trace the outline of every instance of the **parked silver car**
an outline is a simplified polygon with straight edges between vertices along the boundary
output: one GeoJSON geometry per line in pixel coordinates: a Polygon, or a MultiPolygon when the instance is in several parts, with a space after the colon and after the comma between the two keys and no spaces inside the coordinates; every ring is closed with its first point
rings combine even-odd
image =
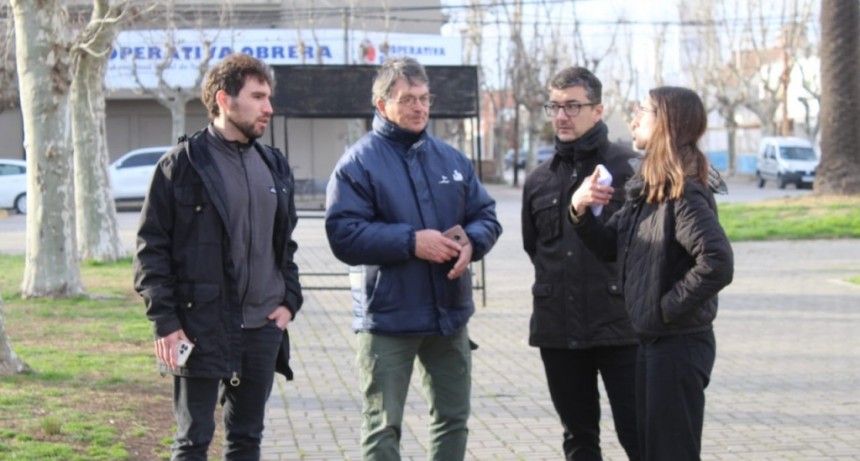
{"type": "Polygon", "coordinates": [[[555,146],[540,146],[537,151],[537,164],[540,164],[546,161],[551,161],[555,153],[555,146]]]}
{"type": "Polygon", "coordinates": [[[155,167],[158,161],[173,146],[158,146],[141,148],[130,151],[119,158],[109,166],[108,172],[114,199],[118,201],[140,201],[144,199],[148,190],[155,167]]]}
{"type": "Polygon", "coordinates": [[[0,209],[13,209],[21,214],[25,214],[27,210],[26,198],[27,188],[26,162],[22,160],[6,159],[0,159],[0,209]]]}

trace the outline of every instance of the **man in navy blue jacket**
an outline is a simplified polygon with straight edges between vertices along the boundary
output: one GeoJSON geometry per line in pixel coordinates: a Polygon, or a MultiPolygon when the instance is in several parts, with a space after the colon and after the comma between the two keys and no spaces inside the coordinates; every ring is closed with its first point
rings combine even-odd
{"type": "Polygon", "coordinates": [[[358,362],[363,403],[362,452],[364,460],[398,460],[403,411],[413,367],[417,358],[431,412],[429,459],[451,461],[464,459],[470,409],[471,359],[467,323],[474,310],[469,263],[484,258],[502,231],[495,215],[495,203],[478,180],[471,162],[460,152],[425,132],[433,99],[424,67],[412,58],[393,58],[382,64],[373,83],[372,101],[376,110],[372,129],[345,153],[332,173],[327,192],[326,232],[334,255],[352,267],[350,277],[353,296],[354,329],[358,334],[358,362]],[[445,236],[443,232],[459,224],[466,234],[459,242],[445,236]]]}

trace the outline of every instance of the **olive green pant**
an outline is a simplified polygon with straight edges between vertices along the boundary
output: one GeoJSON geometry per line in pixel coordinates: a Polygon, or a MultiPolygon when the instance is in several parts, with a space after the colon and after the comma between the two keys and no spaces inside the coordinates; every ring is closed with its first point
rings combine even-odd
{"type": "Polygon", "coordinates": [[[437,461],[456,461],[464,459],[468,433],[467,422],[470,412],[471,352],[467,330],[465,326],[460,332],[450,336],[390,336],[368,333],[359,333],[357,358],[361,391],[363,400],[361,436],[362,459],[366,461],[400,461],[400,445],[403,414],[414,363],[417,357],[425,395],[430,408],[429,447],[427,459],[437,461]]]}

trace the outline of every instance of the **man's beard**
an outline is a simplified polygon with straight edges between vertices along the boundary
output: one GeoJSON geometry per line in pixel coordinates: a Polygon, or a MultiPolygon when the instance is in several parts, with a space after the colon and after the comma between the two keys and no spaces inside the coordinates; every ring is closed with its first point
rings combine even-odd
{"type": "Polygon", "coordinates": [[[262,131],[258,132],[255,128],[256,121],[246,122],[240,122],[228,116],[228,121],[248,139],[248,143],[260,138],[263,134],[265,127],[262,131]]]}

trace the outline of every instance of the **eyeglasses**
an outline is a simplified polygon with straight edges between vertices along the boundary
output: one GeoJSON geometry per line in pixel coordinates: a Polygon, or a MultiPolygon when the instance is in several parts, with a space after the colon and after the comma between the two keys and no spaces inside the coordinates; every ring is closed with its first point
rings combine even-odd
{"type": "Polygon", "coordinates": [[[636,119],[645,113],[648,113],[656,115],[657,112],[656,109],[649,109],[644,107],[640,105],[640,106],[633,111],[632,118],[636,119]]]}
{"type": "Polygon", "coordinates": [[[435,100],[436,95],[432,94],[427,94],[420,97],[410,96],[405,96],[395,101],[398,105],[402,106],[411,107],[417,102],[424,107],[428,107],[432,106],[435,100]]]}
{"type": "Polygon", "coordinates": [[[567,102],[562,105],[554,103],[548,103],[543,105],[546,116],[557,117],[559,110],[563,110],[568,117],[574,117],[578,115],[583,107],[590,106],[595,106],[600,103],[589,103],[567,102]]]}

